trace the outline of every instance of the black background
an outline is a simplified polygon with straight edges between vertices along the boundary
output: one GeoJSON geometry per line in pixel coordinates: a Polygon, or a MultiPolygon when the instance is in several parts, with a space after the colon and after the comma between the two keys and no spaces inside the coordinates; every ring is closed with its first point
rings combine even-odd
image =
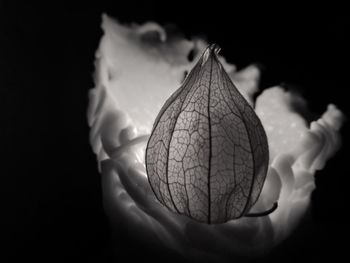
{"type": "MultiPolygon", "coordinates": [[[[94,86],[92,78],[94,54],[101,36],[101,13],[105,12],[123,22],[142,22],[154,20],[162,24],[174,23],[187,35],[206,35],[209,42],[217,42],[222,48],[222,53],[231,62],[241,68],[251,63],[260,63],[263,67],[262,88],[284,83],[297,87],[308,101],[313,112],[320,114],[326,109],[326,105],[331,102],[339,106],[348,116],[348,54],[349,42],[346,37],[350,30],[348,17],[328,8],[325,12],[311,11],[287,7],[277,11],[252,13],[252,7],[225,6],[214,3],[189,4],[173,2],[165,3],[149,1],[142,4],[131,1],[122,3],[99,1],[75,6],[58,2],[40,4],[0,1],[0,179],[1,207],[0,211],[1,231],[0,260],[36,259],[51,262],[56,260],[99,261],[125,262],[136,258],[173,261],[178,258],[165,253],[153,254],[129,238],[120,226],[119,249],[113,249],[117,257],[113,258],[110,245],[111,238],[107,220],[103,211],[101,196],[100,176],[97,171],[95,157],[90,148],[88,141],[89,129],[86,122],[87,91],[94,86]]],[[[349,151],[348,124],[342,130],[343,148],[316,176],[317,188],[312,196],[313,207],[310,211],[310,221],[281,246],[264,260],[271,262],[307,259],[340,259],[345,252],[348,235],[347,198],[348,166],[346,162],[349,151]]]]}

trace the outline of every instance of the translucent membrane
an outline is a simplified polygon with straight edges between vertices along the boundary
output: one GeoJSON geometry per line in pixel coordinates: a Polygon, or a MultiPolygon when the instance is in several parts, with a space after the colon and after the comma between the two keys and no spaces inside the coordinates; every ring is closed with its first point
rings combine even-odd
{"type": "Polygon", "coordinates": [[[181,86],[167,101],[158,114],[146,150],[146,165],[148,177],[152,188],[159,201],[172,211],[185,215],[200,222],[211,223],[221,223],[244,216],[257,201],[265,180],[269,159],[268,144],[264,129],[259,119],[252,108],[239,92],[230,79],[217,57],[215,45],[211,45],[204,52],[181,86]]]}

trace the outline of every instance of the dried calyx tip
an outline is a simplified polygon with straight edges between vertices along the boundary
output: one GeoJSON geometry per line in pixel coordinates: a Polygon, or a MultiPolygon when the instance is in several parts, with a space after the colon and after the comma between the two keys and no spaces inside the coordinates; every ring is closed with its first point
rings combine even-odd
{"type": "Polygon", "coordinates": [[[216,55],[218,55],[221,50],[221,48],[215,43],[214,43],[210,45],[209,48],[211,51],[215,52],[216,55]]]}
{"type": "Polygon", "coordinates": [[[204,64],[208,59],[210,54],[213,54],[218,55],[218,53],[219,53],[221,49],[218,45],[214,43],[214,44],[209,45],[206,49],[203,55],[202,65],[204,65],[204,64]]]}

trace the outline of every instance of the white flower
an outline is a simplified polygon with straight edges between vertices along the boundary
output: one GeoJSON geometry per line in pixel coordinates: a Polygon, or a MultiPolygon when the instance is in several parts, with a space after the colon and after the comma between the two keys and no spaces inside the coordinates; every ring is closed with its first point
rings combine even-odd
{"type": "MultiPolygon", "coordinates": [[[[145,170],[144,159],[146,143],[155,118],[164,102],[179,86],[184,77],[185,71],[191,69],[197,57],[192,62],[188,61],[187,56],[191,49],[202,51],[206,44],[203,40],[192,41],[168,36],[163,28],[153,22],[142,25],[123,26],[104,15],[102,26],[105,34],[101,40],[96,56],[95,88],[90,91],[90,103],[88,111],[88,120],[91,127],[90,140],[93,149],[97,156],[102,181],[104,206],[107,214],[113,222],[121,223],[140,240],[148,240],[176,251],[189,258],[222,259],[236,255],[248,257],[263,255],[286,238],[298,224],[309,206],[311,193],[315,187],[314,178],[315,171],[323,168],[327,160],[338,150],[340,143],[339,130],[345,117],[334,105],[329,105],[327,111],[317,120],[308,125],[301,115],[293,111],[291,105],[297,101],[302,102],[301,98],[286,91],[280,87],[275,87],[265,90],[256,100],[255,109],[262,122],[269,140],[270,164],[267,178],[259,200],[253,210],[262,211],[268,209],[274,201],[278,200],[279,206],[277,210],[268,216],[257,218],[243,218],[216,225],[202,224],[169,211],[158,202],[150,188],[145,170]]],[[[258,90],[258,84],[260,73],[257,67],[251,66],[237,72],[235,66],[229,64],[221,57],[221,61],[235,84],[248,101],[254,106],[253,96],[258,90]]]]}

